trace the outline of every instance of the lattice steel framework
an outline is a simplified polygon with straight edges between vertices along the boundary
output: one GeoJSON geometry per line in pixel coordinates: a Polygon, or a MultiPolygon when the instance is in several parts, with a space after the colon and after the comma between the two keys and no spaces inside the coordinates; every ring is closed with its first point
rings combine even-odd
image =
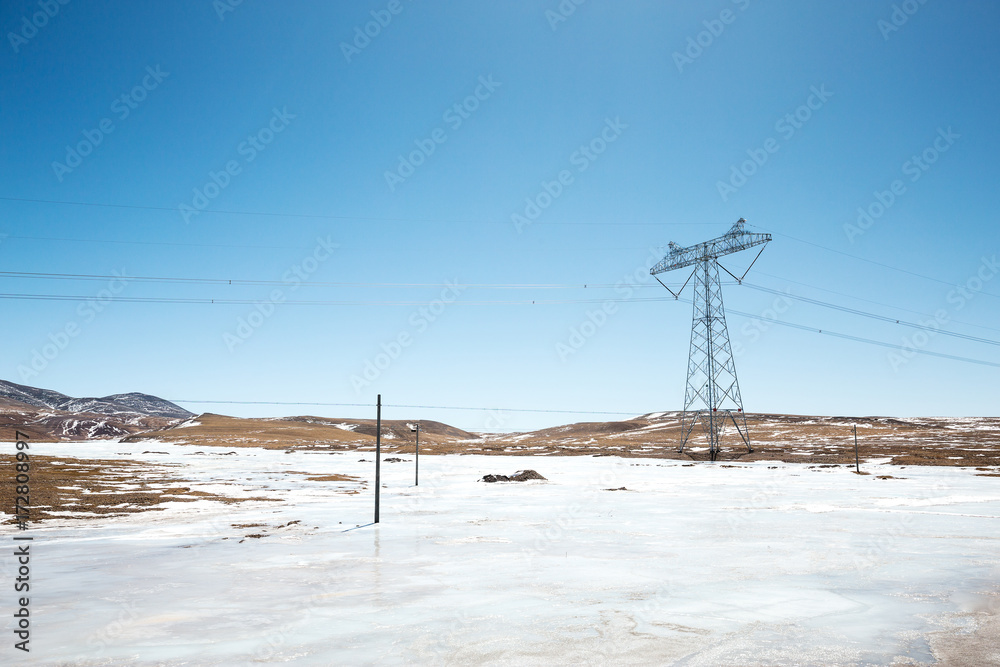
{"type": "Polygon", "coordinates": [[[649,271],[653,275],[694,265],[693,272],[677,293],[664,285],[676,299],[688,283],[694,278],[693,318],[679,452],[683,452],[693,429],[700,422],[709,442],[710,460],[716,460],[720,450],[720,441],[725,426],[731,421],[749,452],[752,452],[725,315],[719,271],[720,267],[740,283],[763,250],[762,248],[742,276],[738,277],[719,263],[719,257],[768,243],[771,239],[770,234],[749,233],[744,230],[745,220],[741,217],[724,236],[685,248],[670,242],[670,253],[649,271]]]}

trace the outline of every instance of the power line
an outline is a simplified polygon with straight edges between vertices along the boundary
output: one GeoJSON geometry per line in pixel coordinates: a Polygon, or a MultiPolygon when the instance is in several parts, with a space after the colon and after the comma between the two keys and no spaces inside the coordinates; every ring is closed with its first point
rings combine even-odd
{"type": "MultiPolygon", "coordinates": [[[[451,224],[492,224],[511,225],[511,220],[497,221],[471,220],[455,219],[451,220],[427,218],[357,216],[274,212],[204,209],[199,213],[252,216],[296,218],[308,219],[383,222],[442,223],[451,224]]],[[[177,207],[120,204],[7,197],[0,197],[0,201],[5,201],[107,208],[178,212],[177,207]]],[[[714,223],[666,222],[547,222],[538,225],[585,226],[704,226],[714,223]]]]}
{"type": "Polygon", "coordinates": [[[909,322],[893,318],[830,303],[806,297],[789,294],[775,289],[759,286],[744,282],[743,284],[752,289],[832,309],[839,311],[923,330],[977,342],[1000,346],[1000,341],[993,340],[945,330],[937,327],[909,322]]]}
{"type": "MultiPolygon", "coordinates": [[[[539,283],[532,284],[506,283],[469,283],[465,284],[372,282],[298,281],[298,286],[325,286],[391,288],[427,288],[442,289],[450,287],[465,289],[605,289],[619,287],[621,283],[591,283],[569,284],[539,283]]],[[[743,282],[752,289],[790,298],[837,310],[897,324],[938,332],[961,338],[996,345],[1000,342],[903,321],[899,319],[858,310],[824,301],[793,295],[770,288],[743,282]]],[[[193,284],[262,286],[267,285],[288,285],[287,281],[271,280],[137,276],[128,276],[128,281],[193,284]]],[[[0,271],[0,277],[36,279],[79,280],[121,280],[121,276],[105,274],[76,274],[0,271]]],[[[872,301],[795,281],[790,282],[891,308],[898,307],[872,301]]],[[[993,328],[955,321],[957,323],[997,331],[993,328]]],[[[927,317],[932,317],[914,310],[898,309],[927,317]]],[[[648,288],[657,286],[648,285],[630,285],[631,288],[648,288]]],[[[222,299],[209,299],[208,303],[228,303],[222,299]]],[[[204,300],[174,301],[175,302],[203,303],[204,300]]],[[[56,295],[38,295],[42,298],[54,299],[56,295]]],[[[777,276],[769,276],[782,280],[788,280],[777,276]]],[[[16,298],[26,298],[19,294],[16,298]]],[[[735,284],[730,281],[722,284],[735,284]]]]}
{"type": "MultiPolygon", "coordinates": [[[[562,414],[599,415],[640,416],[632,412],[624,412],[591,410],[587,411],[575,410],[532,409],[518,408],[451,406],[397,404],[388,404],[382,403],[383,407],[414,409],[428,409],[474,411],[508,412],[562,414]]],[[[254,401],[228,401],[173,399],[165,399],[176,404],[211,404],[234,405],[261,405],[347,407],[374,407],[373,403],[304,402],[254,401]]]]}
{"type": "MultiPolygon", "coordinates": [[[[797,242],[819,248],[827,251],[833,253],[909,275],[953,287],[957,286],[952,282],[918,273],[873,260],[865,258],[849,253],[831,248],[782,233],[771,231],[756,225],[750,225],[752,226],[775,235],[784,237],[797,242]]],[[[981,291],[977,293],[996,298],[1000,298],[1000,295],[993,294],[988,292],[981,291]]]]}
{"type": "MultiPolygon", "coordinates": [[[[508,225],[511,221],[490,221],[476,220],[391,217],[356,216],[249,211],[204,209],[201,213],[271,217],[283,217],[332,220],[353,220],[371,222],[399,222],[465,224],[495,224],[508,225]]],[[[751,226],[782,237],[860,261],[953,287],[956,286],[951,282],[936,278],[865,258],[786,234],[772,231],[760,226],[751,224],[751,226]]],[[[159,206],[135,205],[9,197],[0,197],[0,201],[110,208],[177,212],[177,208],[159,206]]],[[[707,226],[715,223],[669,222],[593,222],[565,221],[538,223],[544,225],[579,226],[707,226]]],[[[982,291],[978,293],[1000,299],[1000,295],[982,291]]]]}
{"type": "MultiPolygon", "coordinates": [[[[26,300],[73,301],[88,301],[140,303],[193,304],[218,305],[255,305],[261,303],[260,299],[179,298],[165,297],[124,297],[120,296],[100,297],[92,295],[67,295],[0,293],[0,299],[26,300]]],[[[453,302],[464,305],[544,305],[589,304],[614,302],[618,303],[674,300],[670,297],[622,298],[606,297],[589,299],[480,300],[476,301],[464,299],[453,302]]],[[[428,301],[322,300],[287,300],[279,302],[283,305],[328,306],[428,306],[428,301]]]]}
{"type": "Polygon", "coordinates": [[[137,241],[106,239],[94,239],[13,235],[5,235],[2,239],[69,242],[80,243],[139,245],[189,247],[220,248],[263,249],[286,249],[303,250],[302,246],[262,245],[240,244],[208,244],[155,241],[137,241]]]}
{"type": "MultiPolygon", "coordinates": [[[[933,316],[923,312],[905,308],[898,306],[868,299],[861,297],[802,282],[763,272],[758,270],[757,273],[764,276],[828,293],[849,298],[868,303],[918,315],[929,318],[933,318],[933,316]]],[[[1000,331],[1000,328],[991,327],[953,319],[949,318],[950,323],[993,331],[1000,331]]],[[[783,291],[781,295],[786,295],[783,291]]]]}
{"type": "MultiPolygon", "coordinates": [[[[14,235],[4,235],[0,232],[0,240],[23,240],[48,242],[52,241],[59,242],[156,246],[177,247],[231,248],[242,249],[283,249],[304,251],[308,248],[304,246],[272,245],[189,243],[161,241],[144,241],[109,239],[53,237],[14,235]]],[[[660,250],[660,244],[650,244],[643,246],[611,247],[607,246],[587,248],[571,248],[577,252],[638,251],[654,249],[660,250]]],[[[566,252],[567,248],[562,246],[557,248],[543,247],[517,248],[517,253],[534,252],[566,252]]]]}
{"type": "MultiPolygon", "coordinates": [[[[237,244],[207,244],[99,239],[44,237],[9,235],[4,239],[24,239],[29,240],[164,246],[220,248],[275,249],[302,249],[297,246],[276,246],[237,244]]],[[[134,277],[128,279],[147,282],[219,284],[234,285],[280,285],[288,282],[273,280],[210,279],[199,278],[134,277]]],[[[619,284],[588,284],[472,284],[456,285],[464,289],[562,289],[611,288],[619,284]]],[[[770,292],[832,308],[908,326],[941,332],[945,334],[993,344],[997,342],[910,323],[888,317],[865,313],[825,302],[814,301],[770,289],[770,292]]],[[[409,288],[447,288],[448,284],[432,283],[321,282],[315,281],[299,281],[297,285],[409,288]]],[[[925,313],[852,295],[758,271],[762,275],[833,294],[930,318],[934,317],[925,313]]],[[[18,272],[0,272],[0,276],[46,279],[111,280],[121,276],[85,274],[57,274],[18,272]]],[[[993,331],[1000,329],[949,318],[951,323],[993,331]]],[[[792,237],[787,237],[804,243],[842,254],[838,251],[792,237]]],[[[633,289],[657,287],[657,285],[629,285],[633,289]]],[[[767,288],[746,284],[750,287],[767,292],[767,288]]],[[[868,261],[853,255],[847,255],[853,258],[868,261]]],[[[621,250],[645,249],[636,247],[621,250]]]]}
{"type": "MultiPolygon", "coordinates": [[[[854,341],[894,349],[898,351],[902,349],[900,345],[841,333],[780,320],[769,319],[768,323],[794,328],[805,331],[842,338],[854,341]]],[[[919,349],[914,348],[910,350],[915,353],[961,361],[976,364],[996,367],[1000,367],[1000,363],[919,349]]],[[[759,320],[761,316],[734,310],[727,309],[726,313],[759,320]]]]}
{"type": "MultiPolygon", "coordinates": [[[[576,304],[648,302],[674,301],[673,297],[653,297],[649,298],[617,298],[501,301],[497,300],[481,301],[456,300],[455,304],[480,306],[489,305],[557,305],[576,304]]],[[[113,297],[101,299],[102,302],[115,301],[119,302],[222,305],[257,305],[260,300],[244,299],[193,299],[158,297],[113,297]]],[[[332,306],[427,306],[425,301],[295,301],[287,300],[280,303],[290,305],[332,306]]],[[[770,323],[893,349],[901,349],[899,345],[784,321],[769,319],[770,323]]],[[[98,297],[83,295],[0,294],[0,299],[29,300],[94,301],[98,297]]],[[[1000,368],[1000,363],[917,349],[916,353],[1000,368]]],[[[759,315],[728,309],[726,313],[753,319],[760,319],[759,315]]],[[[691,304],[689,299],[679,299],[683,303],[691,304]]]]}
{"type": "MultiPolygon", "coordinates": [[[[306,281],[298,280],[295,284],[299,286],[341,286],[364,287],[419,288],[502,289],[606,289],[621,287],[621,283],[589,283],[567,284],[543,283],[532,284],[506,283],[414,283],[306,281]]],[[[167,277],[145,276],[124,276],[128,281],[221,285],[288,285],[288,281],[278,280],[167,277]]],[[[122,280],[123,276],[110,274],[78,274],[0,271],[0,277],[35,279],[70,280],[122,280]]],[[[650,287],[650,285],[634,285],[630,287],[650,287]]]]}

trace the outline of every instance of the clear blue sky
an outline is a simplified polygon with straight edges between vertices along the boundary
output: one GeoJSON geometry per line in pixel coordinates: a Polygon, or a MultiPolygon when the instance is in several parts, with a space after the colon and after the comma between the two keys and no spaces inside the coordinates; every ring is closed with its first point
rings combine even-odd
{"type": "MultiPolygon", "coordinates": [[[[312,281],[367,283],[611,284],[633,279],[633,298],[667,294],[644,274],[668,240],[688,245],[723,233],[739,216],[775,235],[747,282],[916,323],[943,311],[942,329],[1000,341],[1000,276],[976,285],[975,276],[998,251],[996,176],[1000,5],[986,1],[907,3],[895,15],[892,0],[820,3],[713,0],[687,3],[586,1],[564,18],[557,2],[309,2],[67,3],[47,17],[37,0],[3,2],[0,194],[3,271],[279,281],[277,285],[226,285],[3,278],[2,293],[95,296],[113,287],[120,297],[267,300],[275,289],[282,302],[238,345],[240,319],[251,319],[253,304],[110,302],[98,313],[74,301],[4,299],[2,377],[79,396],[140,390],[173,399],[371,403],[380,391],[385,403],[641,412],[680,408],[688,353],[691,306],[670,301],[623,303],[572,355],[558,351],[602,304],[483,304],[490,301],[603,299],[627,294],[610,289],[466,289],[431,322],[419,310],[441,296],[440,287],[294,286],[295,266],[312,281]],[[511,220],[538,198],[547,207],[520,231],[511,220]],[[880,214],[861,234],[846,233],[861,207],[880,214]],[[767,158],[744,183],[731,174],[753,155],[767,158]],[[409,343],[390,364],[376,355],[402,334],[409,343]],[[385,368],[365,386],[351,379],[379,360],[385,368]],[[364,305],[295,305],[302,300],[368,302],[364,305]],[[423,145],[413,170],[399,162],[423,145]],[[969,299],[951,293],[973,278],[969,299]],[[328,258],[316,239],[339,245],[328,258]],[[909,162],[926,151],[934,164],[909,162]],[[23,200],[121,205],[85,206],[23,200]]],[[[865,415],[996,415],[998,368],[919,354],[894,367],[891,349],[729,316],[746,411],[865,415]]],[[[791,300],[780,320],[899,345],[916,330],[791,300]]],[[[587,419],[568,415],[393,409],[384,417],[437,419],[470,429],[520,429],[587,419]]],[[[316,414],[368,417],[370,410],[341,407],[187,405],[191,410],[246,415],[316,414]]],[[[938,334],[919,341],[923,350],[1000,363],[997,346],[938,334]]],[[[729,284],[726,307],[767,317],[776,296],[729,284]]],[[[728,259],[730,269],[744,268],[753,256],[728,259]]]]}

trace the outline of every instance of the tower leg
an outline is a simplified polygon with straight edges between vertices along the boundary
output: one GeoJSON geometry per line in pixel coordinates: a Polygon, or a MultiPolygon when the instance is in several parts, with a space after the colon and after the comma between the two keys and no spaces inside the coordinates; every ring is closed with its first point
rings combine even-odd
{"type": "Polygon", "coordinates": [[[683,412],[681,419],[681,443],[678,451],[682,454],[691,432],[697,423],[699,414],[696,412],[683,412]]]}

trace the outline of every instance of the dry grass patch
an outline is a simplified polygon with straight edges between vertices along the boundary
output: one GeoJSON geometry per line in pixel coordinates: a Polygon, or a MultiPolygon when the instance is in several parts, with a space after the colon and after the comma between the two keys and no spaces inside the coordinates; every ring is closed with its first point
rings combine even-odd
{"type": "MultiPolygon", "coordinates": [[[[210,500],[230,504],[253,500],[278,500],[264,497],[235,498],[192,489],[187,481],[177,475],[179,464],[153,463],[125,460],[89,459],[85,460],[36,455],[30,457],[29,484],[31,509],[29,517],[31,523],[59,518],[115,517],[137,512],[162,510],[161,505],[168,502],[193,502],[199,500],[210,500]]],[[[17,484],[15,480],[15,457],[11,454],[0,455],[0,509],[3,513],[3,523],[16,523],[13,513],[17,484]]]]}
{"type": "Polygon", "coordinates": [[[328,474],[324,475],[309,475],[305,478],[309,481],[330,482],[355,482],[364,483],[361,479],[355,476],[339,474],[328,474]]]}

